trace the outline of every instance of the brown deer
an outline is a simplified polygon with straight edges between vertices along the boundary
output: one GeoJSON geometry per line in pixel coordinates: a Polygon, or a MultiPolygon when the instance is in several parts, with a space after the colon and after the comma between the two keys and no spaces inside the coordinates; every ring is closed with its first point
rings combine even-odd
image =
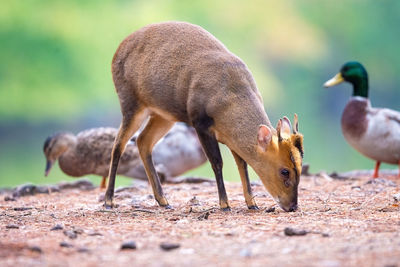
{"type": "Polygon", "coordinates": [[[120,102],[122,114],[122,122],[112,150],[109,181],[105,199],[105,207],[112,208],[116,173],[119,160],[129,139],[139,128],[144,120],[149,117],[149,121],[137,139],[138,149],[156,200],[163,207],[170,207],[163,193],[152,159],[152,150],[157,141],[179,120],[194,127],[215,174],[221,210],[230,210],[222,174],[222,161],[218,142],[225,144],[231,151],[238,167],[242,183],[245,200],[249,209],[258,209],[253,196],[247,171],[247,163],[253,168],[271,195],[285,211],[293,211],[297,209],[297,194],[302,165],[303,137],[298,131],[298,123],[296,114],[292,135],[290,121],[285,117],[279,120],[276,131],[272,126],[264,110],[262,98],[251,73],[245,64],[210,33],[198,26],[182,22],[167,22],[149,25],[131,34],[121,43],[114,56],[112,63],[113,79],[120,102]]]}

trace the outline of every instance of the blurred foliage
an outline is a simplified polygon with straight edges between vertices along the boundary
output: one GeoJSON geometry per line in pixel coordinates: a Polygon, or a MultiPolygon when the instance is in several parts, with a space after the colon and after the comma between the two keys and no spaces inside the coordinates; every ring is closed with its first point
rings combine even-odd
{"type": "MultiPolygon", "coordinates": [[[[328,90],[322,88],[323,82],[335,74],[343,63],[349,60],[358,60],[365,65],[370,74],[371,98],[373,105],[400,109],[400,91],[395,89],[400,83],[400,53],[398,53],[400,17],[400,1],[332,1],[306,0],[302,1],[222,0],[186,1],[182,0],[148,1],[141,0],[97,1],[25,0],[3,2],[0,13],[0,186],[9,186],[29,181],[44,183],[68,178],[55,168],[47,181],[42,176],[44,169],[44,159],[41,148],[46,136],[57,131],[66,130],[76,132],[94,126],[118,126],[120,119],[119,103],[113,87],[110,69],[111,59],[119,43],[130,33],[149,23],[172,20],[186,21],[200,25],[216,36],[233,52],[243,59],[251,70],[263,95],[266,109],[271,121],[276,122],[279,117],[286,115],[292,118],[294,112],[299,114],[301,130],[305,137],[305,161],[311,164],[312,171],[327,170],[346,170],[358,168],[371,168],[374,162],[364,158],[347,145],[341,134],[340,119],[341,112],[351,92],[350,85],[344,85],[328,90]]],[[[225,164],[225,176],[227,180],[238,180],[238,174],[228,150],[223,149],[225,164]]],[[[208,164],[190,173],[213,177],[211,169],[208,164]]]]}

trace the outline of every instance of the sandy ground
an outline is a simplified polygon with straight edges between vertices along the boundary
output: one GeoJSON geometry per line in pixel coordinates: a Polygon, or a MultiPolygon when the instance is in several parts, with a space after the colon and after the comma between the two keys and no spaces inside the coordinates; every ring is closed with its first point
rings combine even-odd
{"type": "Polygon", "coordinates": [[[366,176],[353,179],[333,179],[326,175],[302,177],[299,193],[300,210],[288,214],[276,206],[260,183],[252,183],[260,211],[249,211],[245,205],[240,183],[226,183],[232,211],[226,212],[218,210],[216,185],[212,183],[164,185],[164,190],[173,209],[167,210],[157,206],[147,185],[141,184],[116,192],[116,201],[120,206],[113,210],[105,210],[99,200],[103,193],[100,189],[84,190],[77,188],[64,189],[59,192],[19,197],[10,200],[8,191],[0,194],[0,266],[96,266],[103,265],[122,266],[126,265],[143,266],[203,266],[207,265],[232,266],[400,266],[400,205],[394,198],[400,191],[400,180],[391,175],[371,181],[366,176]],[[287,226],[297,231],[303,230],[302,236],[287,236],[284,230],[287,226]],[[125,242],[136,249],[120,249],[125,242]]]}

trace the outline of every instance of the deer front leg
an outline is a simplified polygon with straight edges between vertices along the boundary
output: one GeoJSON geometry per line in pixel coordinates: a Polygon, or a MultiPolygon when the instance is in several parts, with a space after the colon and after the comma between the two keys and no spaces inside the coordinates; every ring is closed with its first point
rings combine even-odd
{"type": "Polygon", "coordinates": [[[258,210],[259,209],[254,199],[248,175],[247,164],[241,157],[232,150],[231,150],[238,168],[241,180],[245,199],[248,209],[254,210],[258,210]]]}
{"type": "Polygon", "coordinates": [[[210,131],[209,127],[213,124],[213,120],[206,115],[193,122],[193,124],[206,155],[210,162],[213,170],[215,174],[217,185],[219,197],[219,201],[221,209],[225,211],[231,211],[229,204],[224,184],[222,171],[223,163],[217,140],[214,133],[210,131]]]}

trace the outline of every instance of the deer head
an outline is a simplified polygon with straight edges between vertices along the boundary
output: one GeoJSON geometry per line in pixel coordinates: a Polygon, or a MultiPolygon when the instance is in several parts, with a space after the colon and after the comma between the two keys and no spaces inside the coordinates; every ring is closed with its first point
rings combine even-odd
{"type": "Polygon", "coordinates": [[[289,119],[286,116],[279,120],[277,125],[276,130],[265,125],[260,125],[258,133],[258,157],[263,160],[260,160],[256,171],[267,190],[280,206],[286,211],[293,211],[297,209],[298,187],[302,168],[303,146],[303,136],[298,131],[298,118],[296,114],[294,116],[294,126],[291,132],[292,127],[289,119]]]}

